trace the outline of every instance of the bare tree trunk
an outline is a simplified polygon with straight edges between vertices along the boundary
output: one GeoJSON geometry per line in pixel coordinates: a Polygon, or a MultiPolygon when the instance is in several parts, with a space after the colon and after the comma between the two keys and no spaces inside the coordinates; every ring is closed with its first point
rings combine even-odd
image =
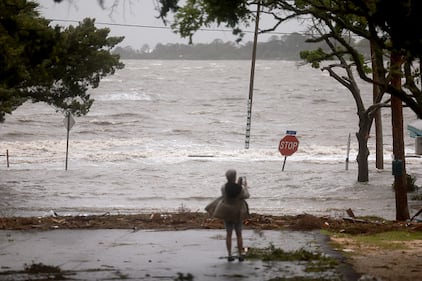
{"type": "MultiPolygon", "coordinates": [[[[373,116],[375,121],[375,125],[376,147],[376,169],[384,169],[383,145],[383,132],[382,128],[381,107],[375,111],[373,116]]],[[[371,40],[370,45],[371,49],[371,53],[373,76],[373,80],[377,82],[380,81],[377,58],[379,58],[376,53],[374,49],[374,45],[371,40]]],[[[381,94],[380,87],[374,83],[373,86],[373,101],[375,105],[378,101],[379,95],[381,94]]]]}
{"type": "Polygon", "coordinates": [[[370,121],[367,112],[359,112],[359,131],[356,135],[358,142],[358,153],[357,157],[358,167],[358,182],[368,182],[369,180],[368,158],[369,154],[368,145],[367,147],[368,141],[368,137],[370,125],[370,121]]]}
{"type": "Polygon", "coordinates": [[[382,123],[381,112],[381,108],[379,108],[374,114],[375,125],[376,145],[376,168],[379,169],[384,169],[383,144],[383,132],[382,123]]]}
{"type": "MultiPolygon", "coordinates": [[[[392,120],[393,147],[394,161],[400,165],[399,170],[394,172],[394,185],[396,204],[396,220],[400,221],[404,221],[410,218],[408,206],[407,192],[406,171],[404,147],[403,120],[403,111],[402,102],[398,97],[392,96],[391,98],[392,120]]],[[[391,54],[391,73],[392,85],[397,88],[401,88],[401,56],[393,51],[391,54]]]]}

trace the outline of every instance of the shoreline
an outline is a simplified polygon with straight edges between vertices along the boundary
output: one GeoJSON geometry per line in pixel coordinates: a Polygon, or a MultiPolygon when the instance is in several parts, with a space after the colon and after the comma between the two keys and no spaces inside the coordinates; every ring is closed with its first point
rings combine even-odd
{"type": "MultiPolygon", "coordinates": [[[[143,229],[170,230],[205,229],[223,229],[224,226],[221,220],[212,218],[205,212],[156,212],[158,213],[122,214],[114,214],[106,213],[102,215],[66,216],[61,216],[57,215],[40,217],[0,217],[0,230],[42,230],[65,229],[132,229],[136,230],[143,229]]],[[[410,230],[414,228],[417,231],[422,231],[422,224],[417,222],[403,222],[391,221],[380,218],[360,219],[351,217],[335,218],[324,216],[320,217],[308,214],[290,215],[284,215],[280,216],[252,213],[249,218],[244,221],[244,229],[267,230],[289,230],[306,231],[319,229],[334,232],[338,232],[352,234],[369,234],[397,230],[410,230]]]]}

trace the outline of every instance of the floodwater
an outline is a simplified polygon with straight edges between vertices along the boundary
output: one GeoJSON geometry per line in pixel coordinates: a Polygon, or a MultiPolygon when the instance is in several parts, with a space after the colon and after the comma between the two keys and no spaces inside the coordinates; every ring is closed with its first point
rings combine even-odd
{"type": "MultiPolygon", "coordinates": [[[[281,215],[307,213],[319,215],[343,216],[346,209],[352,208],[356,215],[375,215],[390,219],[395,218],[395,202],[392,190],[391,160],[392,148],[390,111],[383,108],[385,170],[375,170],[374,134],[370,134],[370,182],[357,184],[357,165],[355,161],[358,147],[354,134],[359,129],[354,101],[349,92],[325,73],[306,66],[298,67],[295,62],[277,61],[257,61],[253,103],[250,148],[245,150],[245,139],[250,61],[154,61],[128,60],[124,69],[102,81],[99,88],[89,91],[95,101],[88,115],[74,118],[76,122],[69,133],[68,170],[65,170],[66,152],[66,130],[63,123],[64,115],[47,105],[27,103],[14,112],[0,127],[0,155],[8,150],[10,157],[10,168],[6,167],[5,157],[0,156],[0,214],[5,215],[45,215],[53,211],[60,214],[142,213],[184,210],[203,211],[204,206],[219,194],[226,169],[235,168],[239,175],[247,177],[251,195],[249,203],[252,212],[281,215]],[[288,130],[294,130],[299,141],[299,151],[286,158],[284,172],[282,168],[284,159],[278,151],[278,143],[288,130]],[[345,169],[348,134],[351,138],[349,169],[345,169]]],[[[408,173],[420,177],[421,158],[406,158],[408,173]]],[[[405,132],[406,154],[414,154],[414,140],[405,132]]],[[[366,100],[373,99],[370,85],[361,85],[361,91],[366,100]]],[[[405,126],[416,119],[413,113],[405,109],[405,126]]]]}

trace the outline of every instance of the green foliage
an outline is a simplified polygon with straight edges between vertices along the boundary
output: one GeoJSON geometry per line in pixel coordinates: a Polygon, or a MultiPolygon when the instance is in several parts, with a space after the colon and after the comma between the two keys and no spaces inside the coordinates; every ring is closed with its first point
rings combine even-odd
{"type": "Polygon", "coordinates": [[[0,71],[0,122],[4,120],[5,114],[9,114],[27,100],[35,102],[45,102],[61,110],[72,113],[79,116],[87,113],[93,101],[87,93],[89,87],[98,87],[100,80],[105,76],[114,73],[116,69],[120,69],[124,66],[119,60],[119,56],[111,54],[111,49],[124,39],[120,37],[108,37],[109,29],[95,29],[94,20],[86,19],[76,27],[71,26],[62,31],[60,27],[49,27],[49,21],[39,16],[36,10],[38,3],[24,0],[5,0],[0,2],[0,62],[1,66],[0,71]]]}
{"type": "Polygon", "coordinates": [[[332,259],[320,253],[311,252],[303,249],[301,249],[291,252],[287,252],[282,249],[278,248],[277,249],[272,243],[269,247],[261,249],[257,248],[249,248],[247,255],[247,259],[260,259],[264,261],[305,261],[326,260],[332,260],[332,259]]]}
{"type": "Polygon", "coordinates": [[[49,66],[50,83],[37,88],[38,92],[45,92],[49,95],[33,96],[32,101],[43,101],[65,111],[69,111],[73,114],[79,116],[87,113],[93,101],[87,93],[89,87],[95,88],[98,87],[100,80],[107,75],[114,74],[115,70],[123,68],[123,64],[119,62],[119,57],[110,53],[111,49],[123,39],[120,37],[108,37],[109,29],[96,29],[93,19],[86,19],[76,27],[70,26],[62,32],[58,33],[57,45],[53,54],[54,59],[49,66]]]}
{"type": "Polygon", "coordinates": [[[178,10],[178,12],[175,16],[175,21],[172,25],[172,29],[180,33],[181,37],[185,38],[189,38],[191,44],[192,42],[192,37],[195,31],[199,30],[204,24],[205,26],[205,21],[203,17],[203,12],[201,12],[201,8],[197,5],[196,1],[187,1],[186,5],[178,10]]]}
{"type": "Polygon", "coordinates": [[[229,1],[223,0],[187,0],[182,7],[178,7],[178,0],[160,0],[161,5],[160,17],[165,18],[171,12],[175,13],[174,22],[171,27],[175,32],[180,34],[184,38],[189,38],[190,42],[192,42],[192,37],[200,28],[209,26],[214,23],[219,26],[224,25],[233,29],[233,34],[238,35],[241,37],[244,35],[239,27],[239,23],[244,23],[247,25],[251,17],[251,13],[248,8],[248,2],[244,0],[233,0],[229,1]]]}
{"type": "MultiPolygon", "coordinates": [[[[394,49],[406,51],[411,57],[418,58],[422,57],[422,26],[420,23],[420,16],[422,12],[422,1],[401,1],[381,0],[367,1],[372,9],[368,11],[371,13],[371,18],[378,27],[391,38],[392,46],[394,49]]],[[[357,0],[353,2],[358,2],[357,0]]]]}
{"type": "Polygon", "coordinates": [[[176,13],[179,7],[178,4],[178,0],[157,0],[157,1],[160,5],[160,12],[159,16],[165,21],[166,16],[171,12],[174,13],[176,13]]]}
{"type": "Polygon", "coordinates": [[[302,249],[297,250],[292,252],[287,252],[279,248],[277,248],[271,243],[270,246],[266,248],[262,249],[254,248],[250,248],[247,254],[247,259],[259,259],[265,261],[279,261],[296,262],[294,261],[306,262],[306,272],[323,272],[332,269],[336,267],[338,263],[335,259],[327,256],[320,253],[312,252],[302,249]]]}
{"type": "Polygon", "coordinates": [[[45,57],[52,51],[53,39],[54,32],[48,28],[48,21],[39,17],[35,9],[37,5],[32,2],[28,2],[24,0],[5,0],[0,2],[0,103],[0,121],[3,121],[5,113],[10,113],[22,104],[27,99],[23,96],[20,96],[16,91],[28,84],[27,81],[34,75],[40,76],[45,71],[40,71],[39,66],[45,57]]]}
{"type": "Polygon", "coordinates": [[[300,52],[300,58],[304,60],[311,64],[312,67],[315,68],[320,68],[320,63],[325,60],[330,59],[332,59],[332,56],[331,56],[322,50],[322,48],[318,48],[317,50],[311,51],[304,51],[300,52]]]}
{"type": "Polygon", "coordinates": [[[205,7],[205,11],[208,15],[207,22],[215,22],[219,25],[223,23],[230,27],[234,27],[238,25],[240,21],[248,18],[249,11],[247,6],[248,2],[244,0],[233,0],[229,1],[223,0],[210,0],[206,1],[203,1],[203,6],[205,7]]]}

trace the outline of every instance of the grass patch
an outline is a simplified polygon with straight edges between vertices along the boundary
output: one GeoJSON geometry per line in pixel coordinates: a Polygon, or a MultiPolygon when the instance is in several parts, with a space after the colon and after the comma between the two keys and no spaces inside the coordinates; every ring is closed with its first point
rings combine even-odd
{"type": "MultiPolygon", "coordinates": [[[[355,235],[338,233],[326,232],[327,235],[334,237],[351,239],[362,246],[373,247],[386,250],[404,250],[408,248],[403,242],[418,240],[422,240],[422,232],[396,231],[388,231],[379,233],[371,234],[367,234],[355,235]]],[[[339,244],[338,247],[343,248],[343,245],[339,244]]]]}
{"type": "Polygon", "coordinates": [[[392,250],[399,249],[406,249],[406,246],[400,242],[410,241],[417,240],[422,240],[422,233],[420,232],[395,231],[390,231],[388,232],[379,233],[372,235],[360,235],[353,238],[357,241],[361,243],[375,246],[382,249],[388,249],[392,250]]]}
{"type": "Polygon", "coordinates": [[[273,245],[270,245],[269,247],[261,249],[259,248],[250,248],[248,252],[247,257],[251,259],[259,259],[265,261],[304,261],[317,260],[324,257],[320,253],[316,253],[312,252],[302,249],[297,250],[293,252],[287,252],[279,248],[277,248],[273,245]]]}
{"type": "Polygon", "coordinates": [[[306,262],[306,272],[321,272],[326,271],[332,269],[336,267],[338,263],[335,259],[317,252],[312,252],[302,249],[297,250],[292,252],[287,252],[271,244],[269,247],[261,249],[259,248],[250,248],[247,255],[247,259],[259,259],[263,261],[269,261],[306,262]]]}

